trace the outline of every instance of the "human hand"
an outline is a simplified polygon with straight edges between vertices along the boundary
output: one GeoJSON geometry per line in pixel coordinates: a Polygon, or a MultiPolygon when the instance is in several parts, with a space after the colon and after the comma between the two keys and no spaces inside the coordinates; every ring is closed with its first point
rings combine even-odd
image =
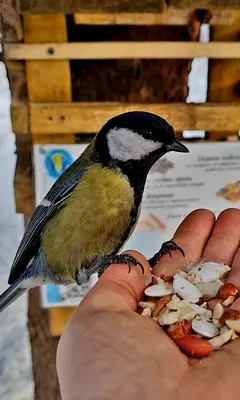
{"type": "MultiPolygon", "coordinates": [[[[136,314],[137,304],[143,297],[145,286],[139,267],[133,267],[129,275],[127,265],[114,265],[109,267],[79,306],[67,325],[58,346],[57,366],[62,396],[63,400],[110,400],[176,399],[181,400],[191,398],[198,400],[210,395],[211,400],[229,400],[238,397],[240,342],[239,339],[224,346],[221,351],[212,353],[210,357],[200,360],[188,359],[155,321],[147,317],[136,314]]],[[[206,210],[197,210],[190,214],[177,229],[173,239],[185,252],[186,260],[177,251],[172,253],[172,258],[165,254],[152,272],[156,275],[174,275],[178,269],[183,269],[187,259],[193,261],[202,257],[207,260],[227,263],[232,269],[227,279],[240,288],[240,210],[230,209],[223,212],[216,221],[213,214],[206,210]]],[[[149,265],[141,254],[131,251],[130,253],[143,263],[146,274],[150,273],[149,265]]],[[[230,307],[240,310],[240,298],[230,307]]]]}

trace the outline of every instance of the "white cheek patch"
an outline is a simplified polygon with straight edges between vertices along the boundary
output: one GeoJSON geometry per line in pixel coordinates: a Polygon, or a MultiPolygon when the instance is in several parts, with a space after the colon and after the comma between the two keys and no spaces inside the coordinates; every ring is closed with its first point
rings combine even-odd
{"type": "Polygon", "coordinates": [[[113,159],[117,159],[121,161],[135,160],[139,160],[145,156],[158,149],[162,146],[162,143],[146,139],[138,133],[133,131],[126,128],[114,128],[109,131],[107,135],[109,151],[110,154],[113,159]]]}

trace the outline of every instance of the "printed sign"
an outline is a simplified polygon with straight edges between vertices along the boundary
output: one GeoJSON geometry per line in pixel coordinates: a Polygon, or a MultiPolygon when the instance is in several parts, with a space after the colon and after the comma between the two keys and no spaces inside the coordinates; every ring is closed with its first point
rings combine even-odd
{"type": "MultiPolygon", "coordinates": [[[[176,228],[187,214],[197,208],[206,208],[211,210],[217,215],[224,209],[230,207],[240,207],[240,143],[222,143],[191,143],[187,145],[191,153],[186,154],[180,153],[169,153],[157,162],[149,173],[143,199],[139,222],[132,236],[126,244],[123,250],[132,249],[140,251],[148,258],[155,254],[164,241],[171,239],[176,228]]],[[[34,151],[36,198],[36,202],[39,203],[57,178],[86,148],[86,144],[76,144],[74,145],[34,145],[34,151]]],[[[87,285],[78,286],[72,285],[61,287],[50,285],[46,285],[43,290],[43,307],[77,305],[89,289],[97,281],[95,275],[87,285]]]]}

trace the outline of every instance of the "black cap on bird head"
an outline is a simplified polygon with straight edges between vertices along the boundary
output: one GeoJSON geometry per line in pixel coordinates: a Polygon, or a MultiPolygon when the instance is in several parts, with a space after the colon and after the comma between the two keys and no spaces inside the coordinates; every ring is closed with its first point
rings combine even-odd
{"type": "Polygon", "coordinates": [[[152,160],[151,165],[159,158],[166,153],[170,151],[181,152],[188,152],[189,150],[182,144],[176,140],[175,134],[172,126],[164,119],[159,116],[152,113],[140,111],[133,111],[118,115],[109,120],[102,128],[97,136],[96,145],[102,156],[116,162],[124,163],[132,161],[137,161],[152,160]]]}

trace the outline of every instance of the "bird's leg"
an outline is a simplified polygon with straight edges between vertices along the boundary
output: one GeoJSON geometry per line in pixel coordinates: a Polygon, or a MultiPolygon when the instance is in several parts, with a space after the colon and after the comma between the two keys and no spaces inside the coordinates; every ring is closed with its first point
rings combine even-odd
{"type": "Polygon", "coordinates": [[[141,268],[142,274],[144,274],[144,268],[142,264],[132,256],[128,254],[123,254],[121,255],[107,255],[97,260],[87,269],[84,268],[80,268],[76,275],[76,280],[79,285],[88,281],[89,277],[93,274],[97,272],[98,272],[98,277],[100,277],[107,268],[112,264],[127,264],[129,268],[129,274],[131,270],[131,264],[138,266],[141,268]]]}
{"type": "Polygon", "coordinates": [[[144,274],[144,268],[142,264],[132,256],[128,254],[122,254],[120,255],[109,255],[105,256],[97,262],[97,264],[95,268],[98,273],[98,277],[100,277],[108,267],[112,264],[127,264],[129,268],[129,274],[131,270],[131,264],[132,264],[141,268],[142,274],[144,274]]]}
{"type": "Polygon", "coordinates": [[[80,267],[76,272],[75,277],[76,283],[79,285],[81,285],[88,282],[90,277],[90,274],[89,274],[87,269],[86,268],[82,268],[80,267]]]}
{"type": "Polygon", "coordinates": [[[185,254],[183,250],[174,242],[170,240],[171,241],[164,242],[161,247],[160,249],[153,257],[148,260],[149,263],[151,268],[153,268],[158,262],[163,255],[168,254],[172,257],[171,251],[178,250],[182,253],[183,257],[185,257],[185,254]]]}

